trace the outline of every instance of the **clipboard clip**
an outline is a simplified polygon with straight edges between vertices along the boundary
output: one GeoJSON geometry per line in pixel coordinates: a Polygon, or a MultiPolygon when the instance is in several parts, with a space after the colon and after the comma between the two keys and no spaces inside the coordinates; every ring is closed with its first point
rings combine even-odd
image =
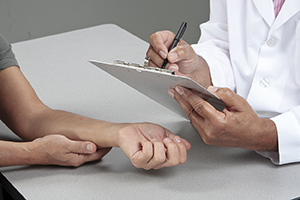
{"type": "Polygon", "coordinates": [[[149,66],[149,59],[147,56],[144,61],[144,65],[141,65],[136,63],[132,63],[121,60],[114,60],[114,64],[124,65],[126,66],[140,68],[147,70],[155,71],[157,72],[166,73],[170,74],[175,75],[175,71],[166,69],[156,68],[158,67],[153,67],[149,66]]]}

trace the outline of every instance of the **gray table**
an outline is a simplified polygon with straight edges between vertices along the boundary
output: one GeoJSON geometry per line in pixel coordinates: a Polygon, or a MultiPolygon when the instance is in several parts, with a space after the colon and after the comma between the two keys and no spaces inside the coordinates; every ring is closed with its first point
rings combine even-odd
{"type": "MultiPolygon", "coordinates": [[[[21,166],[0,168],[0,170],[27,199],[156,199],[278,199],[291,199],[300,195],[300,165],[296,164],[281,166],[274,166],[268,159],[264,158],[252,151],[234,148],[224,148],[205,145],[190,122],[168,110],[87,62],[91,59],[112,62],[115,58],[133,62],[142,63],[148,47],[147,43],[117,26],[108,24],[23,42],[13,44],[13,49],[16,54],[22,69],[39,96],[48,106],[57,109],[61,109],[99,119],[117,122],[141,122],[145,121],[158,123],[191,142],[192,147],[188,154],[188,159],[185,164],[169,168],[147,171],[135,168],[121,150],[117,148],[113,149],[102,161],[89,163],[77,168],[53,166],[21,166]]],[[[1,139],[19,140],[2,123],[0,127],[1,139]]]]}

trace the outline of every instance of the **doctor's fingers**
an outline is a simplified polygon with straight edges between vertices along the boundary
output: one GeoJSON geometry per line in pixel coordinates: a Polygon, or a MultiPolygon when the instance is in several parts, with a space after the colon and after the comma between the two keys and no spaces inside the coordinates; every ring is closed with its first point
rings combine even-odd
{"type": "MultiPolygon", "coordinates": [[[[174,89],[169,89],[168,91],[169,95],[173,97],[177,102],[186,114],[191,120],[191,122],[193,118],[197,118],[200,117],[202,118],[194,109],[192,105],[188,102],[186,98],[185,98],[174,89]]],[[[177,88],[176,90],[178,90],[177,88]]]]}
{"type": "MultiPolygon", "coordinates": [[[[167,57],[169,52],[168,53],[168,49],[171,44],[169,39],[167,38],[174,38],[173,33],[168,31],[165,31],[161,32],[157,32],[151,35],[150,38],[150,46],[146,54],[150,59],[149,64],[149,66],[161,68],[162,65],[164,61],[167,57]],[[171,35],[170,37],[165,35],[171,35]],[[164,40],[164,36],[166,37],[164,40]]],[[[168,65],[166,66],[167,70],[170,65],[169,62],[168,65]]]]}
{"type": "Polygon", "coordinates": [[[224,117],[223,113],[216,110],[213,106],[203,99],[197,94],[190,90],[180,86],[177,86],[175,89],[176,92],[184,99],[189,103],[195,112],[199,115],[215,124],[219,123],[223,118],[224,117]]]}
{"type": "MultiPolygon", "coordinates": [[[[174,90],[174,99],[178,102],[181,107],[185,112],[191,121],[191,122],[195,128],[198,132],[201,137],[206,144],[210,144],[210,127],[207,127],[207,120],[197,113],[194,109],[189,102],[188,102],[176,92],[174,90]]],[[[171,89],[169,91],[173,90],[175,89],[171,89]]]]}
{"type": "Polygon", "coordinates": [[[216,91],[212,92],[221,99],[232,112],[232,110],[241,111],[247,109],[252,109],[251,107],[245,99],[232,91],[228,88],[218,88],[214,87],[210,87],[210,91],[211,89],[212,88],[216,91]]]}
{"type": "Polygon", "coordinates": [[[195,52],[193,48],[183,40],[181,39],[175,48],[170,51],[168,55],[168,60],[170,63],[174,63],[178,62],[182,60],[191,60],[196,58],[197,57],[195,52]]]}
{"type": "Polygon", "coordinates": [[[154,50],[158,54],[164,59],[167,57],[168,51],[173,42],[175,35],[173,32],[169,31],[159,31],[154,33],[149,37],[150,43],[150,45],[154,50]]]}
{"type": "Polygon", "coordinates": [[[162,65],[164,60],[153,48],[154,47],[150,46],[146,54],[149,58],[150,59],[148,65],[154,67],[161,68],[162,65]]]}
{"type": "Polygon", "coordinates": [[[188,116],[192,123],[195,128],[196,128],[200,135],[204,132],[203,131],[202,127],[204,127],[205,121],[205,119],[195,111],[191,104],[187,101],[173,89],[169,89],[168,93],[176,100],[186,114],[188,116]]]}

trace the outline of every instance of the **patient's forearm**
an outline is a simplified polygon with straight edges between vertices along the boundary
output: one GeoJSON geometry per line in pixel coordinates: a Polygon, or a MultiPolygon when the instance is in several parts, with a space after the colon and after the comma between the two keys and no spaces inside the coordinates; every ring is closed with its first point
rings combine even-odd
{"type": "Polygon", "coordinates": [[[41,112],[32,119],[30,125],[24,134],[19,134],[22,139],[28,140],[32,140],[38,137],[42,137],[46,135],[53,134],[59,134],[64,135],[70,139],[91,141],[95,143],[98,147],[117,147],[117,133],[120,128],[127,124],[122,124],[112,123],[94,119],[63,111],[57,110],[47,109],[41,112]]]}
{"type": "Polygon", "coordinates": [[[16,165],[36,164],[35,161],[36,158],[34,158],[33,154],[30,153],[26,147],[27,144],[28,146],[28,143],[22,142],[16,142],[0,141],[0,167],[16,165]]]}

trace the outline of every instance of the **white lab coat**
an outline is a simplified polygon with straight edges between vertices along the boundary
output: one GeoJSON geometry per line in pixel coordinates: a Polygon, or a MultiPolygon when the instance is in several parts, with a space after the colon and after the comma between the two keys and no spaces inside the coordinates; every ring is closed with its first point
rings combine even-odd
{"type": "Polygon", "coordinates": [[[211,0],[210,5],[211,12],[209,21],[201,25],[201,37],[198,44],[192,45],[195,51],[206,60],[210,68],[213,84],[220,87],[228,87],[246,99],[259,116],[269,118],[275,122],[278,132],[279,152],[258,152],[268,157],[276,164],[283,164],[295,162],[300,162],[300,0],[286,0],[281,10],[275,19],[273,0],[211,0]]]}

